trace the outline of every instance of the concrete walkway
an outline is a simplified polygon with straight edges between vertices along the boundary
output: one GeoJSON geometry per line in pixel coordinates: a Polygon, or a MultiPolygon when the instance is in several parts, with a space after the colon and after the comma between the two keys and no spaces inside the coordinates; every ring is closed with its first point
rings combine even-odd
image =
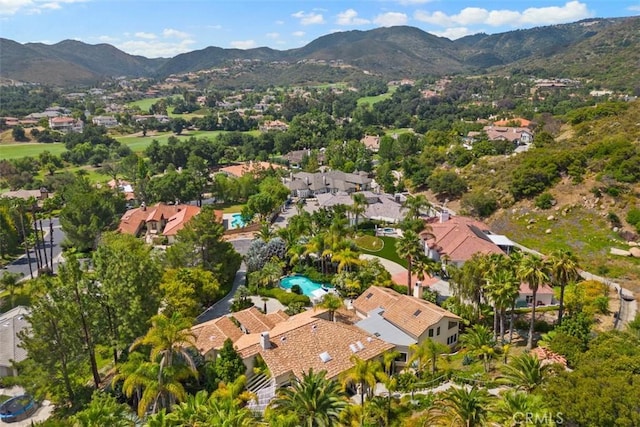
{"type": "MultiPolygon", "coordinates": [[[[47,400],[44,401],[40,402],[40,406],[32,416],[25,420],[11,423],[6,425],[14,427],[28,427],[33,425],[33,423],[38,423],[47,420],[51,415],[55,407],[47,400]]],[[[11,388],[0,388],[0,395],[11,396],[18,396],[25,393],[24,389],[18,386],[15,386],[11,388]]]]}
{"type": "Polygon", "coordinates": [[[397,263],[381,257],[369,254],[360,254],[360,258],[369,260],[374,259],[378,259],[385,268],[392,276],[399,273],[406,273],[408,270],[401,265],[397,263]]]}

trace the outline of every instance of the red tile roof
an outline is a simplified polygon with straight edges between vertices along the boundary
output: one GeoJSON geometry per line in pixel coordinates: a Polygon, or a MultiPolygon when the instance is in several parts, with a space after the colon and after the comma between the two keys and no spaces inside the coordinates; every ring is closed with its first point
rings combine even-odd
{"type": "Polygon", "coordinates": [[[185,224],[193,217],[200,213],[200,208],[196,206],[186,205],[178,212],[169,218],[165,226],[162,234],[165,236],[175,236],[180,230],[184,228],[185,224]]]}
{"type": "Polygon", "coordinates": [[[469,260],[475,253],[490,254],[504,254],[503,251],[486,237],[485,232],[489,231],[488,226],[471,218],[457,216],[449,218],[446,222],[430,224],[432,237],[426,232],[422,232],[421,236],[427,243],[429,248],[437,250],[442,255],[447,255],[452,262],[463,262],[469,260]]]}
{"type": "Polygon", "coordinates": [[[212,350],[222,348],[224,341],[228,338],[235,342],[244,334],[233,322],[229,317],[224,316],[193,326],[191,329],[195,336],[196,340],[196,347],[204,356],[212,350]]]}
{"type": "Polygon", "coordinates": [[[546,348],[542,347],[538,347],[532,350],[531,349],[531,354],[538,358],[543,365],[548,364],[559,364],[565,368],[567,368],[567,363],[566,358],[561,355],[554,352],[546,348]]]}

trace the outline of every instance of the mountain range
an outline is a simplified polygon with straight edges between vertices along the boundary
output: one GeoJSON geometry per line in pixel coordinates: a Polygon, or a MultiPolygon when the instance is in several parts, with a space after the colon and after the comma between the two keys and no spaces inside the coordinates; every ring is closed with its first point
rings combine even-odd
{"type": "MultiPolygon", "coordinates": [[[[500,70],[545,70],[556,75],[570,73],[572,77],[613,77],[611,84],[626,87],[632,82],[640,82],[640,17],[590,19],[573,23],[519,30],[496,34],[478,34],[454,40],[436,36],[413,27],[403,26],[380,28],[364,31],[355,30],[325,35],[300,48],[280,51],[264,47],[246,50],[209,47],[168,58],[151,59],[141,56],[130,55],[108,44],[91,45],[79,41],[67,40],[51,45],[36,43],[22,44],[0,37],[0,78],[63,86],[94,84],[104,79],[118,76],[163,78],[170,75],[224,66],[234,60],[259,60],[264,64],[278,63],[293,66],[302,62],[338,61],[353,72],[375,75],[385,78],[408,78],[431,75],[469,74],[500,70]]],[[[293,78],[294,73],[279,72],[280,79],[293,78]]],[[[280,81],[284,85],[292,81],[280,81]]]]}

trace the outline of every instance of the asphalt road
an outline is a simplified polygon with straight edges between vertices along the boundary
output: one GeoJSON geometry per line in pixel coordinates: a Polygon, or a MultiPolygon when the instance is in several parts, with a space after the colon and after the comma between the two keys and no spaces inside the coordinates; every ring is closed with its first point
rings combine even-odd
{"type": "MultiPolygon", "coordinates": [[[[53,253],[54,267],[54,272],[57,271],[57,266],[62,252],[61,243],[64,239],[65,236],[59,223],[58,218],[52,218],[53,232],[53,248],[51,245],[49,230],[49,219],[45,219],[41,222],[45,231],[45,241],[44,248],[46,251],[46,256],[50,264],[51,260],[49,258],[51,253],[53,253]]],[[[22,274],[25,278],[29,278],[30,274],[28,258],[25,254],[18,259],[1,270],[0,271],[9,271],[9,272],[22,274]]],[[[36,257],[34,248],[31,248],[30,252],[31,262],[31,268],[35,276],[37,273],[36,257]]],[[[40,250],[42,254],[42,245],[40,250]]]]}

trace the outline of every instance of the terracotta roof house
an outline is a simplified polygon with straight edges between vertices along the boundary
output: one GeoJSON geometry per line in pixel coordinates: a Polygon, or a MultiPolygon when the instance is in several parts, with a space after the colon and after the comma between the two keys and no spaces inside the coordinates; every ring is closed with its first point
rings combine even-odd
{"type": "Polygon", "coordinates": [[[429,224],[431,231],[423,231],[420,235],[424,242],[426,255],[436,261],[440,261],[444,258],[447,262],[460,266],[476,253],[489,254],[502,254],[509,253],[514,244],[504,236],[491,233],[487,225],[472,218],[459,216],[450,216],[448,212],[441,212],[439,222],[429,224]]]}
{"type": "Polygon", "coordinates": [[[380,145],[380,136],[374,135],[365,135],[361,140],[361,141],[365,146],[368,149],[372,152],[376,153],[379,151],[380,145]]]}
{"type": "Polygon", "coordinates": [[[65,133],[72,132],[82,132],[84,124],[81,120],[78,120],[71,117],[53,117],[49,119],[49,125],[50,129],[65,133]]]}
{"type": "Polygon", "coordinates": [[[29,313],[29,309],[23,306],[18,306],[0,315],[0,377],[11,376],[18,375],[11,362],[19,362],[27,358],[27,352],[20,347],[21,340],[18,336],[19,332],[30,326],[25,317],[29,313]]]}
{"type": "Polygon", "coordinates": [[[263,410],[274,396],[277,388],[288,385],[293,377],[300,377],[302,373],[312,369],[316,371],[326,370],[328,378],[335,378],[353,366],[349,358],[354,354],[365,360],[377,358],[394,346],[370,334],[358,327],[328,320],[328,310],[309,310],[290,317],[278,312],[266,315],[253,308],[230,314],[236,321],[216,319],[193,327],[192,330],[196,335],[198,349],[207,358],[215,357],[224,340],[228,337],[234,342],[234,346],[243,359],[249,378],[249,389],[257,394],[259,399],[257,403],[251,403],[252,410],[263,410]],[[261,378],[252,373],[257,357],[261,357],[268,368],[271,377],[261,378]],[[230,324],[235,326],[235,331],[229,330],[230,324]]]}
{"type": "Polygon", "coordinates": [[[293,195],[302,198],[306,198],[325,193],[336,193],[341,192],[349,194],[359,191],[366,191],[371,189],[372,180],[366,172],[352,173],[347,173],[336,170],[315,173],[301,172],[291,174],[289,178],[284,179],[284,183],[291,191],[293,195]]]}
{"type": "Polygon", "coordinates": [[[266,121],[258,127],[261,132],[276,131],[287,131],[289,127],[289,125],[279,120],[274,120],[272,121],[266,121]]]}
{"type": "MultiPolygon", "coordinates": [[[[536,295],[537,306],[547,306],[556,304],[555,294],[553,289],[549,284],[545,284],[538,287],[536,295]]],[[[533,293],[527,283],[521,283],[520,288],[519,295],[516,301],[516,307],[531,307],[533,300],[533,293]]]]}
{"type": "Polygon", "coordinates": [[[561,355],[554,352],[546,348],[542,347],[537,347],[531,350],[531,354],[538,358],[542,365],[558,364],[567,369],[567,362],[566,358],[561,355]]]}
{"type": "Polygon", "coordinates": [[[516,124],[516,126],[524,128],[530,128],[532,123],[531,121],[521,117],[515,117],[517,118],[513,118],[501,120],[493,122],[494,127],[495,126],[507,126],[510,124],[516,124]]]}
{"type": "MultiPolygon", "coordinates": [[[[163,236],[168,238],[168,243],[173,243],[178,231],[182,229],[189,220],[200,213],[200,208],[192,205],[168,205],[163,203],[159,203],[150,207],[143,205],[137,208],[129,209],[121,218],[118,231],[136,236],[144,235],[146,240],[150,241],[157,236],[163,236]]],[[[215,219],[218,220],[218,212],[215,219]]]]}
{"type": "Polygon", "coordinates": [[[255,174],[260,171],[267,170],[271,168],[276,169],[281,169],[284,167],[276,163],[265,162],[260,162],[251,161],[243,163],[229,166],[221,168],[219,171],[228,175],[234,177],[238,178],[246,174],[255,174]]]}
{"type": "Polygon", "coordinates": [[[458,340],[460,317],[432,303],[416,297],[401,294],[389,288],[371,286],[352,303],[358,317],[364,319],[355,324],[375,336],[395,345],[396,349],[402,354],[397,363],[398,368],[404,367],[411,356],[409,347],[413,344],[419,344],[428,338],[440,343],[452,346],[456,344],[458,340]]]}

